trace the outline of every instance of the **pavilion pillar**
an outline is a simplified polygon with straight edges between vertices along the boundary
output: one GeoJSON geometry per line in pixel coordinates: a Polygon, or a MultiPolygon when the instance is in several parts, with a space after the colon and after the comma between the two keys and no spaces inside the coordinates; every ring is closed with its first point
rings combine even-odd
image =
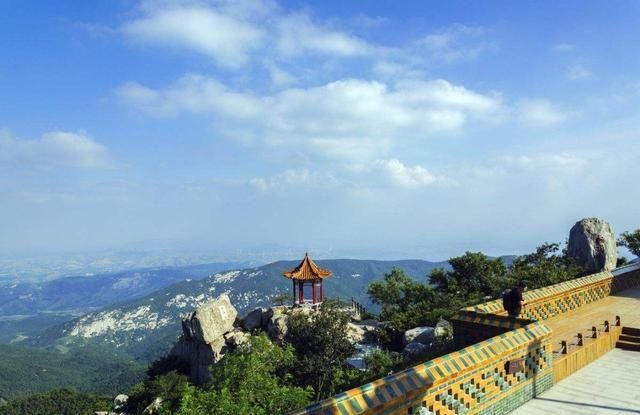
{"type": "Polygon", "coordinates": [[[314,299],[314,304],[322,302],[321,285],[322,284],[321,280],[317,279],[313,281],[314,299]]]}
{"type": "Polygon", "coordinates": [[[319,292],[320,302],[323,302],[324,300],[323,283],[322,279],[321,281],[320,279],[319,288],[319,292]]]}
{"type": "Polygon", "coordinates": [[[299,304],[302,305],[304,304],[304,280],[303,282],[302,280],[298,282],[299,292],[299,304]]]}
{"type": "Polygon", "coordinates": [[[313,281],[312,286],[312,304],[314,304],[315,305],[317,301],[316,294],[316,283],[317,282],[313,281]]]}
{"type": "Polygon", "coordinates": [[[294,279],[292,279],[293,285],[293,299],[294,305],[298,305],[299,303],[296,291],[296,280],[294,279]]]}

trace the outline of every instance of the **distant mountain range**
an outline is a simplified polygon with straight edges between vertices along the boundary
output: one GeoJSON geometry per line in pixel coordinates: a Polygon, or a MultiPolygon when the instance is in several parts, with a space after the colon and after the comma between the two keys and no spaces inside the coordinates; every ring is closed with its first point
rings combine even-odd
{"type": "Polygon", "coordinates": [[[243,264],[226,262],[190,266],[145,268],[90,276],[73,276],[38,282],[0,282],[0,316],[33,315],[41,313],[66,313],[79,314],[105,307],[114,303],[141,297],[155,291],[187,279],[204,279],[213,273],[243,266],[243,264]]]}
{"type": "MultiPolygon", "coordinates": [[[[156,291],[141,298],[129,300],[91,312],[73,320],[49,329],[36,341],[36,345],[67,349],[82,345],[107,346],[133,357],[140,361],[150,361],[167,352],[180,333],[180,316],[223,293],[227,293],[241,316],[255,307],[271,305],[273,298],[279,294],[291,292],[291,284],[281,273],[296,266],[299,261],[280,261],[260,267],[219,272],[200,280],[183,281],[156,291]]],[[[355,298],[366,306],[369,302],[366,292],[369,282],[381,278],[394,267],[402,268],[407,274],[422,281],[434,268],[449,267],[448,262],[432,262],[420,260],[379,261],[369,260],[337,259],[316,261],[320,266],[330,269],[335,274],[325,281],[325,291],[329,297],[355,298]]]]}
{"type": "Polygon", "coordinates": [[[71,276],[52,280],[0,281],[0,343],[18,343],[40,334],[48,327],[68,321],[83,314],[109,306],[115,303],[136,299],[155,291],[182,281],[203,279],[219,271],[247,266],[245,263],[230,262],[197,265],[145,268],[86,276],[71,276]]]}

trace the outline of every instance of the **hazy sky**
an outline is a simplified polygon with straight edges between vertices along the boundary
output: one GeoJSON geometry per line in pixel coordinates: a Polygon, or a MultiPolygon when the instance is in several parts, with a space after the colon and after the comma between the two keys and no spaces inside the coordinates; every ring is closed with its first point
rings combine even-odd
{"type": "Polygon", "coordinates": [[[225,249],[270,244],[375,256],[440,259],[474,249],[496,254],[528,252],[542,241],[564,241],[572,224],[583,216],[598,216],[609,220],[617,232],[640,227],[638,183],[640,142],[640,1],[285,1],[50,1],[2,0],[0,10],[0,253],[29,253],[131,246],[225,249]]]}

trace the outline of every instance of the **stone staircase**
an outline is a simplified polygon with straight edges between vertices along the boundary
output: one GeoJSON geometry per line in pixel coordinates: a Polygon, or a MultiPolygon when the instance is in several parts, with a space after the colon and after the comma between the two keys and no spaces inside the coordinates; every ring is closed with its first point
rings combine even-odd
{"type": "Polygon", "coordinates": [[[625,350],[640,351],[640,329],[636,328],[628,327],[623,327],[622,332],[616,344],[616,347],[625,350]]]}

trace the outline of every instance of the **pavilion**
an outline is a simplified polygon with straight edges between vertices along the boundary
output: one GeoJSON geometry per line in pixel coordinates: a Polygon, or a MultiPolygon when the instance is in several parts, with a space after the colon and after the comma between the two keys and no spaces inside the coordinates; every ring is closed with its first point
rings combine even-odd
{"type": "Polygon", "coordinates": [[[323,286],[323,279],[332,275],[332,271],[318,267],[306,252],[305,257],[296,268],[290,271],[284,272],[283,276],[293,281],[293,290],[294,306],[305,304],[304,289],[304,285],[310,285],[312,289],[312,304],[315,305],[321,303],[325,297],[323,286]]]}

